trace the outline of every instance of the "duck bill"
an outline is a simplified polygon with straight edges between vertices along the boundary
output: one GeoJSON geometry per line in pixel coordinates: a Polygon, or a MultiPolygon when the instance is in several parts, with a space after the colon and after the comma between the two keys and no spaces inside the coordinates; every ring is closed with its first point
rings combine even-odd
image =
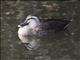
{"type": "Polygon", "coordinates": [[[29,23],[24,22],[19,25],[18,26],[18,27],[22,27],[28,25],[29,23]]]}

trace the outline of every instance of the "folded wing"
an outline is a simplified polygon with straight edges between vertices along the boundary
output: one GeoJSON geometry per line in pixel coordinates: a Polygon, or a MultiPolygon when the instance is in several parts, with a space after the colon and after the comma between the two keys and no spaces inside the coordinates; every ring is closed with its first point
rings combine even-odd
{"type": "Polygon", "coordinates": [[[57,19],[49,19],[45,21],[44,20],[42,27],[43,29],[48,30],[53,30],[54,29],[56,31],[60,31],[64,29],[66,25],[70,23],[71,22],[67,20],[57,19]]]}

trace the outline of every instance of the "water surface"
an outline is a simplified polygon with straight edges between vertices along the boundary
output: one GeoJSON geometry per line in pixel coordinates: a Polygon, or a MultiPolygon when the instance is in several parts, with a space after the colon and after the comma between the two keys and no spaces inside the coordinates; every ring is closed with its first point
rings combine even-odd
{"type": "Polygon", "coordinates": [[[64,1],[62,2],[52,1],[51,4],[57,4],[58,6],[57,11],[55,12],[50,12],[54,14],[52,15],[54,18],[65,18],[69,20],[73,20],[72,21],[69,26],[68,29],[69,30],[71,35],[69,35],[65,32],[60,32],[56,34],[49,34],[52,36],[47,36],[46,38],[41,40],[41,48],[37,50],[33,51],[26,50],[21,44],[21,42],[18,37],[17,34],[18,27],[17,27],[20,22],[26,18],[26,16],[30,14],[39,16],[40,17],[45,16],[47,14],[48,17],[52,16],[51,15],[46,11],[42,5],[46,3],[46,1],[42,2],[44,1],[37,2],[39,1],[21,1],[17,0],[19,1],[2,1],[1,4],[1,18],[0,16],[1,22],[1,60],[79,60],[80,58],[80,26],[79,28],[80,24],[80,2],[70,2],[72,1],[68,2],[69,1],[64,2],[64,1]]]}

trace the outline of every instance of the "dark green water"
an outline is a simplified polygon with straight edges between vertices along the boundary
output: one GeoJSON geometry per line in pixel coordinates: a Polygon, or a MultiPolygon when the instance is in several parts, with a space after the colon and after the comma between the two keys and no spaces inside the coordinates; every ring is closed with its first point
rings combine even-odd
{"type": "Polygon", "coordinates": [[[44,1],[21,1],[17,0],[19,1],[2,1],[1,4],[1,18],[0,16],[1,22],[1,60],[80,60],[80,2],[76,2],[66,1],[61,2],[53,1],[48,4],[55,4],[55,2],[58,6],[57,11],[53,12],[50,13],[53,13],[52,17],[59,18],[67,18],[68,20],[72,20],[72,21],[69,26],[68,28],[70,32],[71,35],[69,35],[65,32],[60,32],[56,34],[52,34],[50,37],[46,37],[46,39],[42,39],[41,42],[41,46],[43,46],[39,49],[35,51],[29,51],[24,48],[21,44],[21,42],[18,37],[17,35],[18,27],[17,27],[20,22],[26,18],[26,16],[30,14],[39,16],[40,17],[45,16],[47,14],[48,18],[49,16],[49,15],[51,16],[44,8],[44,7],[41,5],[46,3],[46,1],[42,2],[44,1]]]}

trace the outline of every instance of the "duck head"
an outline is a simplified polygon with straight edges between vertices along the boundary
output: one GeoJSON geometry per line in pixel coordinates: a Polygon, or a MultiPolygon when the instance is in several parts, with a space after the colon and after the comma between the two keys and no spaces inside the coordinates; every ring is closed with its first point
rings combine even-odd
{"type": "Polygon", "coordinates": [[[20,27],[28,26],[33,29],[34,28],[40,24],[40,22],[38,18],[39,17],[28,15],[30,16],[27,16],[26,20],[19,25],[17,26],[20,27]]]}

